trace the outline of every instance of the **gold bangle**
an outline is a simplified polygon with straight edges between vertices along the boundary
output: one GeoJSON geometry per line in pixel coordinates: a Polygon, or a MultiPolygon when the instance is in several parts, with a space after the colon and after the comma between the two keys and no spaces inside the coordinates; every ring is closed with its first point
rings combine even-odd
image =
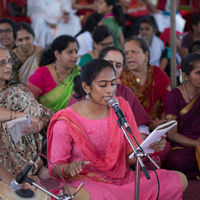
{"type": "Polygon", "coordinates": [[[71,177],[70,176],[65,174],[65,170],[64,172],[65,167],[69,167],[69,164],[64,164],[61,169],[61,175],[65,178],[71,177]]]}

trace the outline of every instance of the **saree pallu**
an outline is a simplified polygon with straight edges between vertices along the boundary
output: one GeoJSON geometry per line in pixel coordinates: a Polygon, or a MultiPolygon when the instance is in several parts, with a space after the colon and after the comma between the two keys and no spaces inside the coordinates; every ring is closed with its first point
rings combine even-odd
{"type": "Polygon", "coordinates": [[[73,78],[79,74],[79,67],[77,66],[67,78],[55,88],[46,94],[42,96],[39,98],[39,102],[43,105],[49,108],[55,112],[62,109],[66,107],[67,104],[73,93],[73,78]]]}
{"type": "MultiPolygon", "coordinates": [[[[166,111],[166,115],[167,119],[176,119],[178,122],[178,133],[188,138],[196,140],[200,137],[200,97],[196,97],[192,99],[189,103],[186,103],[179,89],[175,88],[169,94],[167,98],[166,111]]],[[[189,179],[192,179],[199,175],[198,160],[199,162],[199,147],[196,148],[192,147],[186,147],[174,142],[171,142],[172,147],[172,151],[167,162],[167,167],[181,171],[186,174],[189,179]]]]}
{"type": "Polygon", "coordinates": [[[146,81],[144,85],[142,87],[138,82],[136,77],[135,77],[126,67],[122,73],[121,80],[122,78],[122,83],[126,85],[133,90],[134,93],[137,97],[147,113],[152,118],[150,119],[161,118],[161,114],[164,113],[165,103],[166,98],[168,93],[167,87],[168,87],[170,83],[170,79],[163,70],[158,67],[150,65],[148,68],[148,71],[146,81]]]}

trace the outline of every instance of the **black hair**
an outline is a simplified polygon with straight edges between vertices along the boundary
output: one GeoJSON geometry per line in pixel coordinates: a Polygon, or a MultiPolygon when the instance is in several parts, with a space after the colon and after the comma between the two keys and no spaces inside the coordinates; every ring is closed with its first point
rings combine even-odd
{"type": "Polygon", "coordinates": [[[153,17],[149,16],[146,16],[142,17],[139,21],[139,27],[140,25],[140,24],[145,23],[151,25],[154,30],[157,31],[158,29],[155,21],[153,17]]]}
{"type": "Polygon", "coordinates": [[[102,18],[102,15],[98,13],[94,13],[90,15],[89,15],[86,22],[85,23],[81,30],[75,37],[76,37],[82,33],[86,31],[90,32],[91,33],[92,33],[94,29],[98,24],[102,18]]]}
{"type": "Polygon", "coordinates": [[[147,50],[150,54],[149,46],[146,40],[137,36],[133,36],[127,39],[126,40],[124,44],[125,44],[130,41],[136,41],[144,53],[146,53],[147,50]]]}
{"type": "Polygon", "coordinates": [[[74,37],[66,35],[62,35],[54,39],[50,46],[50,47],[43,51],[43,52],[40,57],[39,62],[39,66],[47,65],[56,61],[56,58],[54,52],[57,51],[60,53],[65,49],[67,48],[70,43],[74,43],[74,41],[77,45],[78,47],[78,43],[77,41],[74,37]]]}
{"type": "Polygon", "coordinates": [[[109,46],[104,48],[100,51],[99,55],[99,59],[100,58],[104,59],[110,50],[111,51],[116,51],[120,52],[123,58],[123,66],[125,63],[125,57],[124,53],[120,48],[113,46],[109,46]]]}
{"type": "Polygon", "coordinates": [[[31,25],[26,22],[18,22],[16,25],[16,34],[17,36],[17,32],[21,30],[25,30],[29,33],[34,37],[35,37],[35,34],[31,26],[31,25]]]}
{"type": "Polygon", "coordinates": [[[189,51],[191,53],[195,53],[196,51],[200,52],[200,40],[198,40],[194,41],[190,46],[189,51]]]}
{"type": "Polygon", "coordinates": [[[82,82],[84,82],[87,84],[85,85],[91,86],[91,85],[93,81],[98,75],[102,70],[108,67],[110,68],[116,73],[114,68],[112,64],[109,62],[103,59],[99,58],[91,60],[82,67],[81,74],[75,77],[73,81],[74,81],[74,88],[73,88],[75,93],[74,97],[78,99],[79,98],[81,98],[86,95],[86,93],[82,87],[82,82]]]}
{"type": "Polygon", "coordinates": [[[0,24],[4,24],[5,23],[9,24],[12,28],[13,34],[14,39],[16,39],[16,23],[11,19],[7,18],[3,18],[1,19],[0,20],[0,24]]]}
{"type": "Polygon", "coordinates": [[[116,20],[120,26],[125,26],[125,21],[126,21],[125,17],[123,13],[123,10],[120,4],[117,3],[117,0],[105,0],[105,1],[108,6],[112,5],[113,7],[112,11],[114,15],[116,20]]]}
{"type": "Polygon", "coordinates": [[[200,21],[200,13],[195,13],[197,14],[192,15],[191,21],[191,25],[198,25],[198,24],[200,21]]]}
{"type": "Polygon", "coordinates": [[[183,59],[181,63],[181,67],[182,71],[183,72],[187,75],[190,75],[191,71],[195,68],[194,64],[199,60],[200,62],[200,54],[195,53],[191,53],[187,55],[183,58],[183,59]]]}
{"type": "Polygon", "coordinates": [[[95,28],[93,33],[92,36],[94,42],[99,43],[101,42],[106,38],[110,36],[114,37],[113,36],[113,35],[110,29],[108,29],[110,28],[104,25],[100,25],[95,28]]]}

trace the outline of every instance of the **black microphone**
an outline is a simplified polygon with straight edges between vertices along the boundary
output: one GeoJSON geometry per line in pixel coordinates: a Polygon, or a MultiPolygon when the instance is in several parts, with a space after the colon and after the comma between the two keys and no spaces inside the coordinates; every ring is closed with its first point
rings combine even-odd
{"type": "Polygon", "coordinates": [[[127,130],[132,134],[131,128],[130,127],[126,119],[124,114],[119,105],[118,99],[114,97],[111,97],[108,102],[109,106],[112,107],[119,119],[121,123],[121,125],[124,125],[127,130]]]}
{"type": "Polygon", "coordinates": [[[35,161],[36,161],[38,156],[36,154],[36,156],[31,159],[33,160],[30,160],[30,161],[21,172],[17,175],[16,179],[13,180],[10,184],[11,189],[14,191],[20,190],[22,188],[22,184],[27,176],[29,172],[33,166],[35,161]]]}

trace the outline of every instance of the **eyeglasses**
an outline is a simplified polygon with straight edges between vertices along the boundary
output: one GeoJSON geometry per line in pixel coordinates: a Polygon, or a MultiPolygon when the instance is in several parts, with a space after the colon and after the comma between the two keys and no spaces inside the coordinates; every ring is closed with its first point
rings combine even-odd
{"type": "Polygon", "coordinates": [[[0,67],[3,68],[7,66],[7,64],[11,65],[12,67],[13,62],[12,58],[7,59],[9,60],[5,59],[0,60],[0,67]]]}
{"type": "Polygon", "coordinates": [[[103,43],[98,43],[103,47],[112,46],[113,44],[113,42],[101,42],[103,43]]]}
{"type": "Polygon", "coordinates": [[[114,64],[112,65],[116,68],[122,68],[123,66],[123,64],[119,62],[116,62],[112,60],[106,60],[109,62],[112,64],[114,64]]]}
{"type": "Polygon", "coordinates": [[[0,34],[7,33],[7,34],[12,32],[12,30],[10,29],[3,29],[5,30],[1,29],[0,30],[0,34]]]}

